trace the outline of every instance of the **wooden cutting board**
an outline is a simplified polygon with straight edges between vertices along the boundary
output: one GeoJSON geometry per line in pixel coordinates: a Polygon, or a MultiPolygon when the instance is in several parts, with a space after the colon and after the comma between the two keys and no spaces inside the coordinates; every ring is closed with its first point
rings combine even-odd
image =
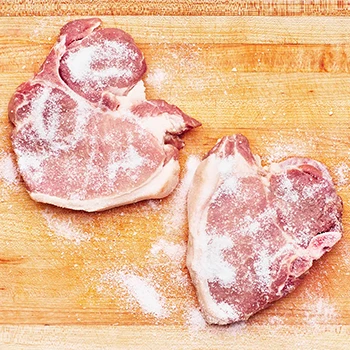
{"type": "Polygon", "coordinates": [[[33,202],[26,193],[23,183],[16,174],[9,138],[11,127],[7,119],[7,104],[16,87],[36,72],[55,41],[61,26],[74,17],[0,17],[0,199],[0,349],[233,349],[348,349],[350,336],[350,153],[349,149],[350,115],[350,18],[320,17],[114,17],[102,17],[105,27],[119,27],[130,33],[144,53],[148,67],[145,79],[148,98],[161,98],[177,105],[190,115],[202,122],[203,126],[185,135],[186,148],[181,152],[182,180],[174,193],[162,201],[149,201],[94,214],[71,211],[33,202]],[[197,161],[223,136],[239,132],[247,136],[254,152],[262,156],[264,164],[291,156],[305,156],[317,159],[328,166],[338,190],[344,201],[344,238],[314,266],[296,291],[255,316],[245,323],[228,327],[208,327],[201,320],[196,299],[184,263],[184,254],[187,237],[185,198],[191,174],[197,161]]]}

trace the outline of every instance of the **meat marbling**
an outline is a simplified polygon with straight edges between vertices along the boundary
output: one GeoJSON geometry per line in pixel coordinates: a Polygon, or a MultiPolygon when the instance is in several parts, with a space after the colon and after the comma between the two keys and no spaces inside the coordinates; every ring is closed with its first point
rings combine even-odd
{"type": "Polygon", "coordinates": [[[222,138],[200,164],[195,174],[188,196],[188,211],[190,232],[187,257],[187,265],[194,283],[202,310],[208,323],[225,324],[248,319],[252,315],[293,290],[311,266],[314,260],[318,259],[338,242],[342,235],[342,200],[336,193],[332,180],[325,166],[317,161],[306,158],[291,158],[264,168],[261,166],[259,157],[252,154],[247,140],[242,134],[222,138]]]}
{"type": "Polygon", "coordinates": [[[69,22],[61,30],[60,36],[38,73],[31,79],[18,87],[9,104],[9,118],[15,126],[12,135],[12,144],[17,157],[19,169],[29,193],[34,200],[78,210],[97,211],[150,198],[166,197],[177,185],[179,172],[178,151],[184,145],[178,136],[192,128],[199,126],[199,122],[183,113],[180,109],[161,100],[146,100],[144,84],[141,79],[146,70],[146,64],[143,56],[130,35],[119,29],[99,29],[101,20],[94,18],[69,22]]]}

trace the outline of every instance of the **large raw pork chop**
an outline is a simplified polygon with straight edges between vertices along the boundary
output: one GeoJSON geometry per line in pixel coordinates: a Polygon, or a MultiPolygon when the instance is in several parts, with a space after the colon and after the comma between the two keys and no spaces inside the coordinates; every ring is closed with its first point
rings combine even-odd
{"type": "Polygon", "coordinates": [[[178,136],[192,128],[199,126],[199,122],[183,113],[180,109],[161,100],[146,100],[142,77],[146,70],[144,58],[131,36],[122,30],[109,28],[100,29],[101,20],[95,18],[70,22],[62,28],[59,38],[37,74],[27,82],[19,86],[9,104],[9,118],[15,126],[12,136],[12,144],[17,157],[19,169],[31,197],[35,200],[77,210],[97,211],[150,198],[166,197],[177,185],[179,172],[178,151],[184,145],[178,136]]]}
{"type": "Polygon", "coordinates": [[[293,290],[312,265],[314,260],[318,259],[338,242],[342,235],[342,200],[336,193],[332,180],[325,166],[317,161],[306,158],[291,158],[264,168],[260,164],[260,159],[252,154],[247,139],[242,135],[235,135],[224,138],[216,144],[199,166],[195,174],[188,198],[188,209],[190,234],[188,249],[187,264],[204,314],[208,323],[225,324],[248,319],[252,315],[293,290]]]}

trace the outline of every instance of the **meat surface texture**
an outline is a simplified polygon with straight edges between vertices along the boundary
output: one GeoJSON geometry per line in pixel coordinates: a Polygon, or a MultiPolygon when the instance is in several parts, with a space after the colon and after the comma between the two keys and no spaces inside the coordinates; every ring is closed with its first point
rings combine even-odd
{"type": "Polygon", "coordinates": [[[306,158],[293,158],[265,167],[261,166],[259,157],[252,154],[247,140],[242,134],[222,138],[201,163],[196,171],[188,196],[189,238],[187,257],[187,265],[197,292],[199,301],[207,322],[215,324],[227,324],[248,319],[252,315],[293,290],[312,265],[314,260],[318,259],[338,242],[342,235],[342,200],[336,193],[332,180],[325,166],[317,161],[306,158]]]}
{"type": "Polygon", "coordinates": [[[142,77],[146,70],[146,64],[143,55],[130,35],[119,29],[100,29],[101,20],[95,18],[71,21],[62,28],[59,38],[37,74],[31,79],[18,87],[9,104],[9,118],[15,126],[12,135],[12,144],[17,157],[18,167],[30,195],[34,200],[77,210],[98,211],[150,198],[161,198],[166,196],[177,186],[179,173],[178,152],[184,146],[179,135],[190,129],[199,126],[199,122],[183,113],[180,109],[161,100],[146,100],[142,77]]]}

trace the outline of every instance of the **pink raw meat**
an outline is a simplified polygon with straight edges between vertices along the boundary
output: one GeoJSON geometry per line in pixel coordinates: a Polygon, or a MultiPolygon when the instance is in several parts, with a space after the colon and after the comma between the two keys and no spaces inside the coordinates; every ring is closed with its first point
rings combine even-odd
{"type": "Polygon", "coordinates": [[[61,29],[60,36],[38,73],[31,79],[18,87],[9,104],[9,118],[15,126],[12,136],[12,144],[17,157],[19,169],[29,193],[34,200],[77,210],[97,211],[150,198],[161,198],[167,196],[177,185],[179,172],[178,151],[184,145],[178,136],[190,129],[199,126],[199,122],[183,113],[180,109],[161,100],[146,100],[144,84],[141,79],[146,70],[144,58],[131,36],[120,29],[99,29],[101,20],[94,18],[70,22],[61,29]]]}
{"type": "Polygon", "coordinates": [[[252,155],[247,138],[241,135],[234,135],[221,139],[197,168],[188,198],[188,209],[190,234],[188,248],[187,264],[204,314],[208,323],[225,324],[248,319],[252,315],[293,290],[312,265],[314,260],[318,259],[338,242],[342,235],[342,200],[336,193],[332,180],[325,166],[317,161],[306,158],[291,158],[264,168],[260,164],[260,157],[252,155]]]}

